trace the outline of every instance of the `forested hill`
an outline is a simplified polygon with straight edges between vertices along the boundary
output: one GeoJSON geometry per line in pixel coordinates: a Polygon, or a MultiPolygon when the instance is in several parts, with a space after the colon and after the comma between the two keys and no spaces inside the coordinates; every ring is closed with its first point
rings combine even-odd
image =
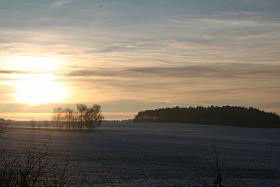
{"type": "Polygon", "coordinates": [[[250,107],[248,108],[244,107],[232,106],[225,106],[221,107],[215,106],[208,107],[191,107],[183,108],[179,107],[169,108],[163,108],[159,109],[142,111],[137,114],[134,119],[135,122],[166,122],[189,123],[201,124],[224,125],[232,126],[255,127],[280,127],[280,118],[277,114],[273,113],[266,112],[255,108],[250,107]]]}

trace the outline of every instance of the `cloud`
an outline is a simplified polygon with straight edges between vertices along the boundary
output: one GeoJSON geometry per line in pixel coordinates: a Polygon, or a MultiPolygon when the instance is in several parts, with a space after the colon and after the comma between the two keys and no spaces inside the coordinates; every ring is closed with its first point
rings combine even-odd
{"type": "Polygon", "coordinates": [[[16,71],[4,70],[0,70],[0,75],[3,74],[10,74],[19,73],[16,71]]]}
{"type": "MultiPolygon", "coordinates": [[[[75,81],[79,87],[87,86],[83,88],[89,90],[97,98],[106,96],[112,100],[120,99],[125,100],[129,99],[134,100],[141,98],[150,103],[147,108],[152,106],[189,105],[227,104],[238,105],[264,106],[264,109],[271,109],[270,105],[265,107],[264,103],[280,100],[278,94],[280,90],[279,86],[280,74],[279,76],[280,64],[275,64],[227,63],[202,64],[179,66],[164,65],[160,66],[152,66],[152,62],[150,66],[128,67],[96,68],[89,67],[71,72],[64,76],[70,81],[75,81]],[[157,105],[154,103],[163,103],[163,105],[157,105]]],[[[136,108],[143,105],[135,102],[135,108],[136,108]]],[[[129,102],[124,104],[129,106],[129,102]]],[[[274,109],[278,112],[280,109],[274,109]]],[[[138,102],[143,103],[143,101],[138,102]]]]}
{"type": "Polygon", "coordinates": [[[182,66],[163,66],[161,67],[157,66],[135,67],[130,67],[122,69],[118,68],[113,68],[89,70],[81,70],[70,72],[67,76],[74,77],[157,77],[196,78],[223,78],[227,79],[232,78],[254,78],[258,77],[271,78],[280,78],[279,72],[280,72],[280,64],[260,64],[238,63],[225,64],[221,63],[217,63],[215,64],[205,64],[182,66]]]}
{"type": "Polygon", "coordinates": [[[52,8],[57,8],[65,5],[72,2],[74,0],[55,0],[52,5],[52,8]]]}

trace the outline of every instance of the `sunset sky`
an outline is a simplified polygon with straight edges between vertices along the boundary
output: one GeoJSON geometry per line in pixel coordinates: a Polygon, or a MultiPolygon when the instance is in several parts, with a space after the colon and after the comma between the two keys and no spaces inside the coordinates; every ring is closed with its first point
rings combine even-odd
{"type": "Polygon", "coordinates": [[[49,114],[55,106],[73,106],[77,103],[100,104],[107,119],[121,119],[130,117],[139,110],[150,109],[166,106],[231,105],[253,106],[280,114],[280,0],[274,0],[0,0],[0,116],[20,120],[49,119],[49,114]]]}

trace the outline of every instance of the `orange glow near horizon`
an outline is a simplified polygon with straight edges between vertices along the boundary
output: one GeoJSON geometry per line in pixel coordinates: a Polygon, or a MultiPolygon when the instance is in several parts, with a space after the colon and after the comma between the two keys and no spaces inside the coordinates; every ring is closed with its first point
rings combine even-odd
{"type": "Polygon", "coordinates": [[[16,102],[31,105],[39,105],[43,104],[63,102],[67,95],[67,90],[66,86],[61,83],[57,80],[57,76],[55,76],[55,71],[59,70],[61,62],[55,59],[48,57],[26,56],[21,56],[8,59],[5,64],[5,69],[17,72],[9,75],[9,78],[14,79],[9,84],[15,89],[15,93],[13,93],[16,102]]]}

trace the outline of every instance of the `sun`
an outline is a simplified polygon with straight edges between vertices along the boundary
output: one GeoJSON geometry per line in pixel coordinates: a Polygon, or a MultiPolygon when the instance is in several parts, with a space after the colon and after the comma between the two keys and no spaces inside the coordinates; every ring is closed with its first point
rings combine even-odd
{"type": "Polygon", "coordinates": [[[25,77],[20,80],[16,81],[15,84],[16,91],[14,95],[16,99],[17,102],[32,105],[40,105],[44,104],[61,102],[65,99],[66,95],[66,89],[64,85],[63,84],[56,81],[54,76],[49,74],[41,74],[37,75],[25,75],[25,77]]]}
{"type": "Polygon", "coordinates": [[[15,92],[13,94],[16,102],[31,105],[40,105],[44,104],[53,103],[63,102],[65,99],[67,94],[67,90],[66,86],[62,83],[58,81],[58,77],[56,73],[59,69],[62,61],[52,58],[48,57],[26,56],[21,57],[15,57],[8,60],[5,64],[7,70],[13,71],[16,73],[11,74],[10,77],[13,81],[9,84],[14,88],[15,92]]]}

